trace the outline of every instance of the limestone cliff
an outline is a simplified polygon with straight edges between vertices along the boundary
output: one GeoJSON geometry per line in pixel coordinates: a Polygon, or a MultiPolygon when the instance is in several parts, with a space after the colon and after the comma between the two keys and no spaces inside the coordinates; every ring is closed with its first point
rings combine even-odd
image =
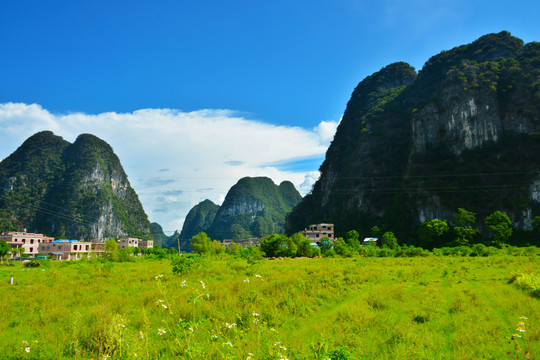
{"type": "Polygon", "coordinates": [[[484,36],[470,44],[460,46],[432,57],[418,74],[405,63],[392,64],[360,82],[352,95],[320,171],[321,177],[312,190],[288,217],[288,232],[304,228],[309,223],[334,222],[338,235],[354,228],[366,233],[375,225],[398,231],[402,237],[411,236],[411,231],[421,222],[435,218],[451,219],[458,206],[478,213],[480,219],[497,210],[507,211],[518,228],[528,229],[531,218],[540,214],[539,183],[540,151],[540,43],[527,44],[505,32],[484,36]]]}
{"type": "Polygon", "coordinates": [[[118,158],[108,144],[93,135],[85,134],[79,136],[72,145],[49,132],[43,132],[35,135],[28,140],[14,153],[0,163],[0,181],[4,184],[11,184],[4,187],[4,203],[0,204],[2,211],[10,213],[12,222],[4,225],[4,230],[20,230],[37,231],[53,236],[102,241],[106,238],[130,235],[144,237],[149,236],[149,221],[135,192],[131,187],[118,158]],[[10,207],[10,200],[18,200],[18,208],[10,207]],[[47,176],[34,175],[36,172],[46,174],[47,176]],[[44,147],[38,143],[53,144],[44,147]]]}
{"type": "Polygon", "coordinates": [[[247,177],[239,180],[228,192],[222,205],[218,206],[207,200],[195,206],[189,213],[184,224],[180,237],[182,249],[193,236],[202,231],[206,232],[211,238],[216,240],[249,238],[250,237],[263,237],[269,234],[283,232],[287,213],[301,200],[301,196],[290,181],[284,181],[278,187],[271,179],[264,177],[253,178],[247,177]]]}

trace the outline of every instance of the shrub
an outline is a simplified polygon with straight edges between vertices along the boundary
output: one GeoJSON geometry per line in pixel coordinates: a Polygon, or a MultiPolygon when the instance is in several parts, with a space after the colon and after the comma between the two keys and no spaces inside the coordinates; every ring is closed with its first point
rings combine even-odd
{"type": "Polygon", "coordinates": [[[518,288],[522,289],[530,293],[530,295],[536,298],[540,299],[540,279],[532,273],[516,273],[518,274],[512,274],[511,280],[510,278],[509,283],[515,284],[518,288]]]}
{"type": "Polygon", "coordinates": [[[205,261],[203,257],[197,254],[187,254],[185,253],[180,256],[173,258],[171,262],[173,269],[173,274],[186,274],[199,268],[204,266],[205,261]]]}

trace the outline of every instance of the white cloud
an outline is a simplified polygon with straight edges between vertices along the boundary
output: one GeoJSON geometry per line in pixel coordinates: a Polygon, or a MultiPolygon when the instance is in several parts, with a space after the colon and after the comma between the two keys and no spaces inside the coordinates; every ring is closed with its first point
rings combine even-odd
{"type": "Polygon", "coordinates": [[[54,114],[36,104],[6,103],[0,105],[0,159],[7,157],[30,136],[39,131],[50,130],[72,143],[80,133],[91,133],[109,143],[119,157],[133,187],[138,194],[151,221],[159,222],[166,231],[181,229],[182,222],[190,208],[206,198],[221,204],[228,189],[244,176],[268,176],[278,183],[284,180],[291,180],[303,195],[310,190],[318,175],[317,171],[284,171],[266,164],[281,163],[324,154],[332,138],[338,123],[333,121],[323,121],[312,131],[296,127],[279,126],[243,118],[233,111],[208,109],[190,112],[168,109],[144,109],[129,113],[119,113],[111,112],[92,115],[82,113],[54,114]]]}
{"type": "Polygon", "coordinates": [[[323,121],[314,129],[318,134],[320,143],[324,145],[328,146],[333,139],[335,133],[338,125],[339,125],[339,123],[335,121],[323,121]]]}
{"type": "Polygon", "coordinates": [[[299,190],[302,194],[306,194],[310,192],[311,191],[314,184],[319,178],[320,176],[320,172],[318,171],[312,171],[305,174],[304,180],[299,186],[299,190]]]}

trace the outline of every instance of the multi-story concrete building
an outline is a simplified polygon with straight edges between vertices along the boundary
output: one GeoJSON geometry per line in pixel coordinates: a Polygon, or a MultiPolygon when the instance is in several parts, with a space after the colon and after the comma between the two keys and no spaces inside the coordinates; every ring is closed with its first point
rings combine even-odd
{"type": "Polygon", "coordinates": [[[121,238],[117,240],[117,241],[119,245],[118,248],[121,249],[127,247],[139,247],[139,243],[140,239],[136,238],[121,238]]]}
{"type": "Polygon", "coordinates": [[[44,243],[40,245],[38,253],[51,256],[52,259],[65,260],[79,260],[91,253],[92,246],[92,242],[84,242],[77,240],[58,239],[60,240],[55,240],[49,243],[44,243]]]}
{"type": "MultiPolygon", "coordinates": [[[[50,243],[55,240],[54,238],[45,236],[43,234],[22,232],[5,232],[0,235],[0,239],[4,239],[10,245],[12,249],[24,248],[24,254],[29,257],[33,258],[39,253],[38,249],[41,244],[50,243]]],[[[20,255],[12,253],[11,258],[19,257],[20,255]]]]}
{"type": "Polygon", "coordinates": [[[153,248],[154,241],[152,240],[139,240],[138,245],[138,246],[140,249],[149,248],[153,248]]]}
{"type": "Polygon", "coordinates": [[[121,238],[117,240],[120,249],[127,247],[137,247],[141,249],[148,248],[153,248],[154,242],[153,240],[143,240],[136,238],[121,238]]]}
{"type": "Polygon", "coordinates": [[[302,234],[310,241],[312,245],[317,246],[317,242],[319,242],[322,238],[327,237],[331,241],[335,241],[334,234],[334,224],[324,223],[319,224],[314,224],[310,225],[304,230],[299,232],[302,234]]]}

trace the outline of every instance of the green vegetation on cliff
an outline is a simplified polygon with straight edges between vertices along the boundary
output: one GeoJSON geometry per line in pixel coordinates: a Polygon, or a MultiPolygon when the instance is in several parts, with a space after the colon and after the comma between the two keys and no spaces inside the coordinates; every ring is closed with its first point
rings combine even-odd
{"type": "Polygon", "coordinates": [[[90,134],[80,135],[72,145],[49,131],[36,134],[30,138],[15,152],[0,163],[0,182],[2,186],[0,202],[0,212],[4,215],[0,230],[24,230],[40,232],[52,236],[95,240],[126,235],[144,237],[149,236],[149,222],[136,193],[131,187],[118,158],[106,142],[90,134]]]}
{"type": "Polygon", "coordinates": [[[269,234],[283,232],[285,223],[285,217],[302,198],[291,182],[282,182],[278,187],[271,179],[264,177],[253,178],[247,177],[239,180],[229,191],[212,224],[208,230],[209,237],[217,239],[238,239],[252,237],[263,237],[269,234]]]}
{"type": "MultiPolygon", "coordinates": [[[[213,239],[243,239],[251,237],[263,237],[273,233],[284,231],[285,217],[302,198],[291,182],[285,181],[278,186],[271,179],[264,177],[246,177],[239,180],[228,192],[221,207],[208,200],[203,201],[191,209],[185,220],[180,237],[181,249],[188,248],[190,239],[201,232],[205,232],[213,239]]],[[[176,244],[170,244],[176,248],[176,244]]]]}

